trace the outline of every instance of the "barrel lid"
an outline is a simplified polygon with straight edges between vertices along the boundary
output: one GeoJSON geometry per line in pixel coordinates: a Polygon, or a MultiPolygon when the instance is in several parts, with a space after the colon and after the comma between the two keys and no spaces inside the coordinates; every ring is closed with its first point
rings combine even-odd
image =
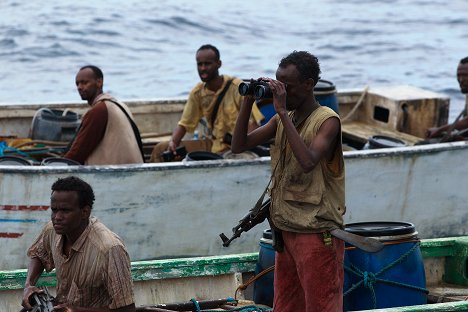
{"type": "Polygon", "coordinates": [[[25,166],[29,166],[33,165],[33,163],[27,159],[17,156],[11,156],[7,155],[5,156],[1,156],[0,159],[0,165],[13,166],[20,166],[24,165],[25,166]]]}
{"type": "Polygon", "coordinates": [[[41,165],[46,166],[71,166],[76,165],[74,166],[79,166],[82,165],[78,162],[74,160],[66,158],[58,157],[49,157],[42,160],[41,165]]]}
{"type": "Polygon", "coordinates": [[[71,122],[80,120],[79,119],[79,115],[73,111],[67,110],[51,109],[47,108],[43,108],[38,111],[40,114],[41,118],[51,121],[66,121],[71,122]]]}
{"type": "Polygon", "coordinates": [[[399,139],[387,136],[380,135],[376,135],[369,138],[369,144],[374,147],[382,148],[397,147],[402,147],[407,145],[404,141],[399,139]]]}
{"type": "Polygon", "coordinates": [[[319,92],[334,91],[336,90],[335,85],[331,82],[327,80],[320,79],[317,83],[314,88],[314,92],[319,92]]]}
{"type": "Polygon", "coordinates": [[[263,238],[268,239],[272,239],[272,234],[271,229],[267,229],[263,231],[263,238]]]}
{"type": "Polygon", "coordinates": [[[263,231],[262,239],[261,237],[260,242],[260,243],[267,244],[267,245],[271,245],[273,244],[272,235],[271,229],[267,229],[263,231]]]}
{"type": "Polygon", "coordinates": [[[345,225],[345,230],[352,233],[363,236],[367,237],[390,236],[396,236],[408,234],[412,234],[416,233],[414,224],[407,222],[395,222],[379,221],[374,222],[368,222],[352,223],[345,225]]]}

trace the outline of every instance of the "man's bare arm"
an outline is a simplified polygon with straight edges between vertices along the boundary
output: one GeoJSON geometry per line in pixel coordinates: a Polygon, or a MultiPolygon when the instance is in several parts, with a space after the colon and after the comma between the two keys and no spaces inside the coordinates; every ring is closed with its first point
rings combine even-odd
{"type": "Polygon", "coordinates": [[[267,142],[274,137],[276,130],[276,119],[274,118],[270,119],[267,124],[256,129],[249,133],[249,120],[254,100],[253,96],[245,96],[237,119],[232,141],[231,144],[231,148],[234,153],[240,153],[259,145],[267,142]]]}
{"type": "Polygon", "coordinates": [[[172,151],[175,155],[176,153],[176,149],[180,143],[182,139],[186,133],[186,129],[182,126],[181,125],[177,125],[177,126],[173,132],[171,139],[168,146],[168,150],[172,151]]]}

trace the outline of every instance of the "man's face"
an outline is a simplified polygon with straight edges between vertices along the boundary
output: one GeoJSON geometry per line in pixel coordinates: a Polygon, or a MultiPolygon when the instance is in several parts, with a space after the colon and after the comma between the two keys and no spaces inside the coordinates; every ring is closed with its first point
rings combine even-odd
{"type": "Polygon", "coordinates": [[[63,235],[72,235],[80,231],[82,224],[88,220],[90,211],[88,206],[81,208],[79,206],[78,193],[75,191],[54,191],[51,196],[51,219],[56,233],[63,235]]]}
{"type": "Polygon", "coordinates": [[[198,73],[202,82],[208,82],[219,76],[219,71],[218,71],[221,66],[221,61],[217,59],[216,55],[214,51],[210,49],[202,49],[196,53],[196,58],[198,73]]]}
{"type": "Polygon", "coordinates": [[[459,83],[461,91],[464,94],[468,94],[468,63],[462,64],[461,63],[458,65],[457,72],[457,79],[459,83]]]}
{"type": "Polygon", "coordinates": [[[85,101],[93,100],[96,96],[100,94],[102,89],[103,83],[102,79],[98,79],[93,71],[89,67],[79,71],[76,77],[76,83],[77,89],[80,95],[82,100],[87,100],[85,101]]]}
{"type": "Polygon", "coordinates": [[[309,80],[301,81],[299,72],[295,65],[290,64],[285,67],[278,67],[276,74],[276,79],[286,85],[287,98],[286,99],[286,110],[291,111],[297,109],[304,101],[308,96],[311,90],[306,86],[309,84],[309,80]]]}

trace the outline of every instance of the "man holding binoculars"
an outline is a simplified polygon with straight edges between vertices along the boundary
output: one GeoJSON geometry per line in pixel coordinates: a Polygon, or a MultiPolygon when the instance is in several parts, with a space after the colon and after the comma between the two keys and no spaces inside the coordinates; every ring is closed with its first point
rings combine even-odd
{"type": "Polygon", "coordinates": [[[271,204],[269,221],[273,229],[281,233],[284,245],[284,250],[275,254],[274,308],[275,312],[296,311],[299,306],[304,311],[342,311],[344,242],[330,235],[331,230],[343,227],[343,218],[345,207],[344,162],[341,141],[341,128],[339,116],[331,109],[320,105],[314,97],[314,87],[319,79],[320,70],[317,58],[308,52],[302,51],[294,51],[280,61],[276,74],[276,79],[262,78],[245,87],[246,95],[240,111],[232,141],[232,151],[237,154],[274,138],[275,143],[271,148],[272,180],[270,187],[271,204]],[[267,96],[270,91],[276,113],[265,125],[248,133],[248,121],[255,98],[267,96]]]}

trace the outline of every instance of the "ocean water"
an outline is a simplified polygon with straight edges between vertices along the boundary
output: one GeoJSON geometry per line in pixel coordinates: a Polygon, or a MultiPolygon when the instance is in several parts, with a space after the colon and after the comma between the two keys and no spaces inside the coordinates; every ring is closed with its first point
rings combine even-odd
{"type": "Polygon", "coordinates": [[[78,1],[40,1],[0,0],[0,103],[33,103],[80,100],[74,85],[75,73],[83,65],[94,64],[102,68],[105,76],[104,89],[121,99],[143,99],[186,96],[199,78],[196,71],[195,52],[200,45],[210,43],[220,48],[223,65],[220,72],[244,78],[274,76],[279,60],[293,50],[308,50],[320,59],[323,79],[331,80],[338,89],[359,88],[393,84],[408,84],[443,93],[451,97],[451,120],[461,111],[464,97],[460,94],[455,74],[458,61],[468,55],[468,0],[331,0],[325,1],[303,0],[238,1],[148,0],[78,1]]]}

